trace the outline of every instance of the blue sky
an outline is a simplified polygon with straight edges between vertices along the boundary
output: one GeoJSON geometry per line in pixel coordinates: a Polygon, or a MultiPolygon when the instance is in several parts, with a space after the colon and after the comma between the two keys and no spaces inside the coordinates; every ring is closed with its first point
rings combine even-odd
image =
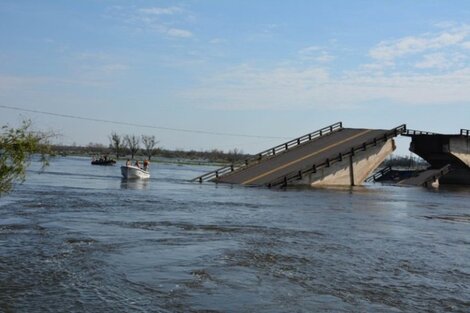
{"type": "MultiPolygon", "coordinates": [[[[406,122],[409,128],[456,134],[460,128],[470,128],[470,1],[347,1],[201,1],[123,1],[101,0],[61,1],[2,0],[0,4],[0,104],[20,108],[163,127],[249,135],[262,137],[223,136],[134,127],[55,117],[0,108],[0,124],[16,125],[22,118],[31,118],[38,129],[52,129],[62,135],[56,141],[67,144],[108,143],[109,133],[155,135],[163,147],[202,150],[216,148],[226,150],[236,148],[253,153],[341,120],[346,127],[392,128],[406,122]]],[[[398,150],[407,153],[406,143],[398,150]]]]}

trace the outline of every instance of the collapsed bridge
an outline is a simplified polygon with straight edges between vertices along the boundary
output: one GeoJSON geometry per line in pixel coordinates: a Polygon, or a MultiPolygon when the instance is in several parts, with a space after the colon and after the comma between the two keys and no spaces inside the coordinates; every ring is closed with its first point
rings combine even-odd
{"type": "Polygon", "coordinates": [[[341,121],[261,152],[242,162],[234,163],[220,168],[195,178],[194,180],[199,182],[210,181],[220,183],[276,187],[274,186],[303,185],[317,186],[322,185],[361,185],[364,181],[395,149],[394,137],[406,132],[406,125],[401,125],[391,129],[370,129],[344,128],[341,121]]]}

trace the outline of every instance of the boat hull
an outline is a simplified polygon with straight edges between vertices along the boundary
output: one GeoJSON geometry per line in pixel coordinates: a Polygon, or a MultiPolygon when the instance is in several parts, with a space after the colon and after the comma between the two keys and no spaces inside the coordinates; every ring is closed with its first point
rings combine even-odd
{"type": "Polygon", "coordinates": [[[150,173],[139,168],[134,166],[121,166],[121,172],[122,176],[126,179],[146,179],[150,178],[150,173]]]}
{"type": "Polygon", "coordinates": [[[95,161],[91,161],[92,166],[93,165],[110,166],[115,164],[117,162],[114,160],[93,160],[95,161]]]}

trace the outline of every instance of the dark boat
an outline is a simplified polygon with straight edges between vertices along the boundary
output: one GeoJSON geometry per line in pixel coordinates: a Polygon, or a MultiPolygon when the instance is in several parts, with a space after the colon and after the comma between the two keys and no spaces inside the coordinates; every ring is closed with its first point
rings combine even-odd
{"type": "Polygon", "coordinates": [[[105,165],[103,166],[113,165],[117,162],[116,161],[111,159],[100,159],[96,160],[92,160],[91,163],[93,165],[105,165]]]}

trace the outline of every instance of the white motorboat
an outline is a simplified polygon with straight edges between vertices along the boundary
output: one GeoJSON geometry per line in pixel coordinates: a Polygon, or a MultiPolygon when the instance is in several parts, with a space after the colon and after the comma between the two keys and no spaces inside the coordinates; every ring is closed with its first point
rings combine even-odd
{"type": "Polygon", "coordinates": [[[150,173],[138,167],[134,166],[121,166],[121,172],[124,178],[127,179],[145,179],[150,178],[150,173]]]}

